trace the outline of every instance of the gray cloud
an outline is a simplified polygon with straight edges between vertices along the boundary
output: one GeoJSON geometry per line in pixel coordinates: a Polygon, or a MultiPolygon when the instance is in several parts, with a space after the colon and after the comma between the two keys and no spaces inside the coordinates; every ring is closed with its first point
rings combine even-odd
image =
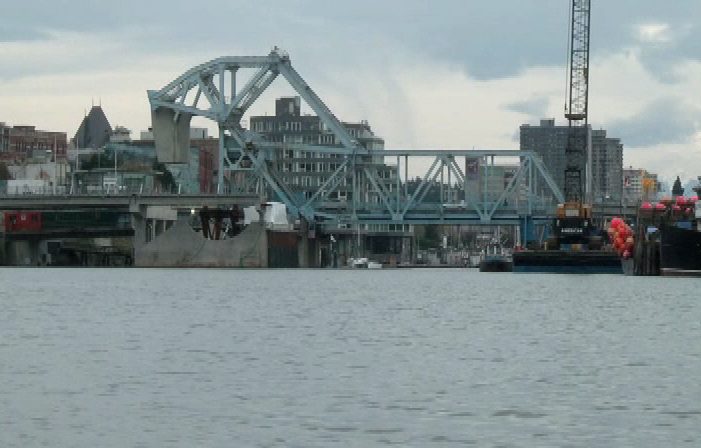
{"type": "MultiPolygon", "coordinates": [[[[560,0],[501,0],[497,2],[470,0],[443,0],[432,2],[397,0],[357,0],[351,3],[316,0],[291,0],[284,2],[272,0],[245,1],[213,0],[196,4],[189,0],[97,2],[86,0],[35,0],[31,2],[14,1],[12,6],[3,10],[3,22],[22,25],[0,30],[0,40],[18,40],[39,37],[52,30],[117,34],[137,31],[145,37],[130,49],[135,52],[205,53],[209,51],[228,54],[245,50],[258,54],[274,45],[285,47],[294,55],[305,53],[311,61],[365,63],[364,59],[381,59],[380,55],[392,58],[392,48],[398,48],[420,55],[428,61],[440,61],[460,68],[474,78],[483,80],[513,76],[532,66],[564,65],[566,60],[568,2],[560,0]]],[[[676,0],[673,6],[656,0],[638,0],[633,8],[628,2],[594,2],[592,18],[592,41],[593,57],[628,47],[641,47],[643,62],[652,73],[664,77],[670,73],[664,68],[673,66],[681,60],[701,58],[701,32],[692,19],[701,15],[701,3],[696,0],[676,0]],[[690,29],[687,33],[664,48],[654,48],[640,43],[635,34],[635,26],[644,23],[669,23],[672,29],[690,29]]]]}
{"type": "Polygon", "coordinates": [[[516,102],[506,105],[506,109],[515,112],[527,115],[531,118],[543,118],[547,113],[549,104],[549,100],[547,97],[539,96],[535,96],[528,99],[516,102]]]}
{"type": "Polygon", "coordinates": [[[46,33],[34,28],[20,26],[19,24],[5,23],[0,23],[0,45],[3,43],[26,41],[42,39],[47,37],[46,33]]]}
{"type": "Polygon", "coordinates": [[[619,136],[626,147],[636,147],[643,148],[663,144],[677,144],[689,142],[698,130],[697,119],[701,111],[695,106],[689,104],[680,98],[665,98],[651,103],[639,113],[631,118],[615,122],[610,125],[611,135],[619,136]]]}

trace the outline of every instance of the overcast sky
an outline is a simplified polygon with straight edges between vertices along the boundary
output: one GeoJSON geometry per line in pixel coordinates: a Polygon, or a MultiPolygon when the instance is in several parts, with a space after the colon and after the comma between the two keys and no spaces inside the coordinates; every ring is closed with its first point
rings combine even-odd
{"type": "MultiPolygon", "coordinates": [[[[289,52],[294,66],[339,117],[347,121],[369,120],[375,132],[385,138],[388,148],[462,148],[517,149],[518,126],[551,116],[563,123],[569,0],[433,0],[368,0],[336,2],[318,0],[237,0],[181,1],[4,0],[0,29],[0,120],[12,124],[36,124],[39,128],[75,133],[86,108],[100,101],[112,125],[125,125],[136,133],[150,126],[146,89],[158,89],[194,65],[222,55],[263,55],[276,45],[289,52]]],[[[649,169],[669,178],[689,179],[701,175],[701,4],[698,0],[593,0],[590,123],[624,140],[626,164],[649,169]]],[[[270,94],[261,98],[251,111],[256,114],[274,113],[274,94],[291,93],[280,80],[270,94]]]]}

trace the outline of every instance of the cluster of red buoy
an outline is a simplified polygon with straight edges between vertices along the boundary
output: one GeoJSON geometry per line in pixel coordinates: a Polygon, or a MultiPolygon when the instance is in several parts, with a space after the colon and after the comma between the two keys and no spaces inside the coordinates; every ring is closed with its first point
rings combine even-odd
{"type": "Polygon", "coordinates": [[[634,241],[633,232],[630,226],[625,223],[623,219],[619,218],[613,218],[608,229],[609,238],[612,243],[614,248],[625,260],[632,256],[634,245],[634,241]]]}
{"type": "Polygon", "coordinates": [[[670,210],[675,217],[689,217],[693,215],[695,205],[699,200],[698,196],[688,197],[679,196],[675,199],[671,198],[663,198],[660,202],[653,204],[649,202],[642,203],[640,208],[643,216],[650,216],[654,214],[663,214],[669,210],[670,210]]]}

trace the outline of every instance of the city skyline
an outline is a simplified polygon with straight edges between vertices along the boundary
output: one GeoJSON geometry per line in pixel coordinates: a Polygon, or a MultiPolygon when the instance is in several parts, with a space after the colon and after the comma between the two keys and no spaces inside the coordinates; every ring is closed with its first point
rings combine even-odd
{"type": "MultiPolygon", "coordinates": [[[[551,117],[564,124],[563,114],[568,13],[567,1],[503,1],[496,4],[444,1],[429,6],[416,2],[357,2],[352,6],[300,0],[282,7],[274,2],[211,2],[196,9],[212,26],[205,26],[192,20],[189,3],[179,2],[141,4],[128,0],[117,5],[96,5],[86,2],[26,2],[7,9],[7,23],[0,30],[0,57],[9,62],[0,67],[0,120],[12,125],[33,124],[43,129],[75,133],[85,110],[93,103],[103,105],[113,125],[123,125],[136,132],[151,125],[146,90],[160,88],[192,66],[224,54],[266,54],[276,44],[290,53],[293,63],[337,115],[347,121],[369,120],[390,148],[518,148],[518,126],[551,117]]],[[[695,179],[701,172],[700,94],[701,66],[697,44],[700,32],[692,20],[701,10],[693,1],[680,1],[669,7],[650,0],[638,2],[634,11],[620,4],[594,3],[592,25],[591,123],[594,129],[605,128],[625,145],[624,165],[652,169],[664,179],[695,179]]],[[[251,115],[271,114],[272,97],[289,92],[274,89],[251,109],[251,115]]]]}

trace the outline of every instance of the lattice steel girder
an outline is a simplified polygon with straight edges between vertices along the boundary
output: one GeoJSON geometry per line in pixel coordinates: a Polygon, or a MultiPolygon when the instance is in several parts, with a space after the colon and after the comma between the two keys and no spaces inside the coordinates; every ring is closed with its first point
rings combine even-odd
{"type": "MultiPolygon", "coordinates": [[[[267,56],[219,58],[193,68],[160,90],[148,92],[152,109],[166,108],[175,112],[175,122],[180,113],[206,117],[218,123],[220,131],[220,156],[219,191],[223,193],[223,170],[253,174],[263,181],[288,208],[291,213],[299,213],[311,220],[317,217],[336,220],[381,219],[393,224],[423,219],[438,221],[449,219],[478,219],[481,223],[506,219],[505,213],[513,213],[505,204],[505,199],[517,193],[525,178],[531,183],[534,178],[533,172],[544,180],[553,196],[560,202],[564,201],[562,194],[535,154],[521,151],[427,150],[365,150],[290,64],[290,57],[276,49],[267,56]],[[340,147],[328,147],[296,145],[278,145],[262,141],[255,133],[243,129],[240,123],[243,113],[280,74],[317,114],[324,125],[336,135],[340,147]],[[308,192],[305,200],[293,187],[285,184],[275,165],[282,149],[301,149],[319,154],[337,154],[344,160],[316,191],[308,192]],[[528,176],[519,172],[496,202],[484,191],[482,197],[476,199],[469,189],[467,179],[456,159],[460,157],[490,159],[508,158],[520,161],[520,170],[529,169],[528,176]],[[399,159],[404,158],[408,168],[409,160],[431,157],[433,162],[422,182],[413,194],[408,194],[406,174],[403,185],[399,171],[399,159]],[[447,200],[457,196],[461,186],[474,211],[463,215],[455,215],[454,211],[444,207],[445,175],[448,179],[447,200]],[[238,92],[236,78],[240,68],[259,69],[238,92]],[[385,161],[397,157],[396,178],[378,174],[385,161]],[[440,177],[440,203],[424,203],[429,192],[440,177]],[[331,191],[348,192],[351,187],[352,200],[328,201],[331,191]],[[229,151],[240,151],[240,156],[232,162],[228,156],[229,151]],[[226,92],[225,74],[231,75],[230,91],[226,92]],[[252,162],[247,168],[240,165],[244,157],[252,162]],[[202,95],[207,99],[208,105],[200,104],[202,95]],[[450,184],[453,174],[458,186],[450,184]]],[[[529,214],[542,210],[529,182],[527,201],[529,214]]],[[[245,178],[246,190],[253,185],[250,178],[245,178]]],[[[334,163],[341,163],[341,158],[334,158],[334,163]]]]}
{"type": "MultiPolygon", "coordinates": [[[[443,199],[437,203],[426,203],[425,199],[440,177],[449,172],[453,174],[456,182],[448,190],[452,192],[447,198],[456,197],[461,191],[465,193],[466,206],[479,216],[482,223],[489,223],[507,208],[505,204],[507,199],[512,203],[522,201],[521,214],[534,212],[543,209],[537,202],[545,200],[534,193],[534,181],[541,178],[554,200],[563,203],[564,197],[536,154],[524,151],[489,151],[459,150],[447,151],[425,150],[388,150],[366,151],[361,156],[356,154],[357,159],[352,157],[349,150],[342,148],[291,145],[285,148],[314,152],[343,154],[347,157],[339,168],[315,191],[310,199],[301,204],[292,204],[291,209],[298,209],[309,218],[334,216],[345,219],[353,216],[362,217],[368,212],[378,213],[395,223],[411,220],[410,216],[420,210],[425,210],[436,215],[435,219],[440,220],[440,215],[450,216],[452,212],[443,203],[443,199]],[[472,158],[477,155],[493,161],[505,158],[519,161],[518,168],[504,190],[496,193],[499,197],[488,196],[480,197],[469,189],[461,188],[467,185],[465,175],[455,159],[461,156],[472,158]],[[418,158],[429,159],[430,166],[411,195],[404,194],[397,167],[397,179],[383,182],[377,175],[377,165],[365,163],[361,160],[391,160],[398,155],[408,161],[418,158]],[[329,210],[331,202],[326,200],[331,192],[340,185],[341,179],[355,178],[352,203],[335,203],[339,206],[329,210]],[[369,203],[361,199],[369,193],[377,200],[369,203]],[[390,191],[387,187],[397,184],[397,191],[390,191]]],[[[283,148],[262,146],[259,150],[280,154],[283,148]]],[[[275,155],[268,155],[268,159],[275,160],[275,155]]],[[[365,218],[353,218],[354,222],[365,218]]],[[[484,176],[489,177],[488,171],[484,176]]]]}
{"type": "Polygon", "coordinates": [[[221,66],[231,70],[236,70],[240,68],[256,68],[265,67],[276,64],[286,57],[278,52],[274,51],[268,56],[235,56],[221,57],[196,66],[192,68],[158,91],[154,91],[153,96],[161,98],[174,97],[174,92],[176,92],[192,80],[208,74],[218,74],[221,66]]]}
{"type": "MultiPolygon", "coordinates": [[[[235,170],[237,165],[228,160],[226,153],[230,149],[224,145],[224,136],[227,131],[233,138],[238,148],[242,148],[249,139],[244,138],[241,120],[245,112],[260,96],[280,74],[286,79],[289,84],[306,102],[319,117],[322,122],[335,136],[342,146],[352,154],[363,152],[363,148],[292,66],[289,56],[275,47],[268,56],[239,56],[221,57],[192,68],[161,89],[148,91],[148,95],[151,107],[155,114],[158,108],[165,108],[174,111],[172,127],[165,123],[154,124],[154,134],[162,134],[166,136],[165,140],[157,138],[159,142],[168,141],[176,126],[181,113],[186,113],[190,116],[203,116],[218,123],[220,131],[220,148],[218,182],[218,192],[223,193],[224,172],[235,170]],[[240,91],[236,92],[237,86],[236,78],[240,68],[258,69],[240,91]],[[227,96],[225,77],[228,72],[231,78],[230,91],[227,96]],[[208,107],[199,103],[203,94],[208,101],[208,107]],[[192,97],[191,92],[195,92],[193,102],[192,97]]],[[[266,182],[270,183],[270,174],[258,167],[266,182]]],[[[283,189],[280,185],[269,185],[278,192],[283,189]]],[[[297,209],[299,204],[290,204],[290,208],[297,209]]]]}
{"type": "MultiPolygon", "coordinates": [[[[448,225],[452,224],[459,225],[480,225],[485,223],[477,213],[468,214],[449,216],[439,218],[434,214],[412,215],[399,224],[409,225],[429,225],[433,224],[448,225]]],[[[329,215],[329,220],[328,224],[332,226],[334,223],[349,224],[371,224],[390,225],[399,223],[381,215],[369,215],[359,214],[357,220],[350,220],[332,221],[336,218],[329,215]]],[[[523,219],[523,215],[512,214],[510,215],[501,215],[497,216],[489,222],[489,225],[518,225],[519,221],[523,219]]],[[[552,216],[547,214],[531,217],[531,222],[539,225],[552,223],[552,216]]]]}
{"type": "Polygon", "coordinates": [[[321,99],[316,94],[311,88],[293,68],[288,59],[285,63],[281,63],[277,65],[278,71],[286,78],[289,83],[300,95],[315,112],[325,125],[337,136],[344,147],[356,150],[362,148],[357,140],[350,135],[350,134],[321,99]]]}
{"type": "Polygon", "coordinates": [[[346,129],[321,99],[295,70],[292,66],[289,56],[276,48],[267,56],[237,56],[221,57],[192,68],[160,90],[147,91],[152,110],[163,107],[209,118],[217,122],[228,130],[240,127],[240,121],[243,114],[260,96],[281,73],[290,85],[307,103],[316,113],[327,128],[333,132],[344,147],[353,150],[363,149],[361,145],[346,129]],[[239,92],[235,92],[237,71],[242,68],[258,68],[257,72],[239,92]],[[227,71],[232,76],[230,96],[225,95],[224,75],[227,71]],[[210,108],[202,108],[197,105],[201,93],[207,98],[210,108]],[[194,104],[187,104],[188,93],[197,88],[194,104]],[[218,87],[214,82],[214,76],[218,77],[218,87]]]}
{"type": "Polygon", "coordinates": [[[528,159],[526,159],[525,163],[521,165],[516,174],[512,178],[509,183],[491,209],[488,214],[488,220],[491,220],[493,218],[499,207],[503,205],[507,197],[514,194],[516,188],[526,172],[530,167],[532,162],[528,159]]]}
{"type": "MultiPolygon", "coordinates": [[[[452,151],[445,151],[446,155],[441,155],[442,152],[431,151],[431,155],[440,154],[432,158],[432,163],[411,195],[389,192],[377,185],[369,178],[373,191],[379,198],[379,202],[369,203],[355,203],[354,214],[345,215],[342,209],[333,210],[332,216],[354,222],[375,222],[378,218],[384,222],[401,223],[413,223],[417,218],[435,223],[443,222],[474,221],[476,215],[482,225],[505,219],[504,214],[511,213],[521,217],[539,213],[549,216],[554,210],[554,203],[533,193],[536,188],[532,184],[537,177],[543,179],[545,184],[553,187],[552,197],[562,203],[562,195],[539,159],[531,154],[518,151],[504,153],[513,156],[519,155],[520,165],[504,190],[495,198],[491,194],[482,199],[469,190],[462,189],[465,177],[456,161],[452,151]],[[436,188],[435,180],[447,171],[454,173],[456,182],[448,190],[453,192],[447,197],[448,203],[444,204],[443,190],[439,201],[426,202],[426,196],[431,188],[436,188]],[[450,197],[458,197],[461,191],[466,193],[467,202],[462,204],[450,203],[450,197]]],[[[476,151],[460,152],[473,155],[476,151]]],[[[492,150],[483,152],[492,156],[492,150]]]]}
{"type": "Polygon", "coordinates": [[[567,112],[567,118],[576,121],[586,120],[588,113],[589,64],[590,44],[590,30],[591,8],[590,0],[572,0],[570,30],[571,34],[570,38],[569,81],[569,102],[567,112]]]}
{"type": "Polygon", "coordinates": [[[587,0],[572,0],[571,7],[570,39],[569,46],[570,51],[568,64],[569,68],[568,87],[568,101],[565,116],[569,121],[569,133],[566,150],[565,191],[566,201],[571,202],[583,201],[585,192],[583,175],[586,171],[586,167],[588,116],[589,76],[591,1],[587,0]]]}

